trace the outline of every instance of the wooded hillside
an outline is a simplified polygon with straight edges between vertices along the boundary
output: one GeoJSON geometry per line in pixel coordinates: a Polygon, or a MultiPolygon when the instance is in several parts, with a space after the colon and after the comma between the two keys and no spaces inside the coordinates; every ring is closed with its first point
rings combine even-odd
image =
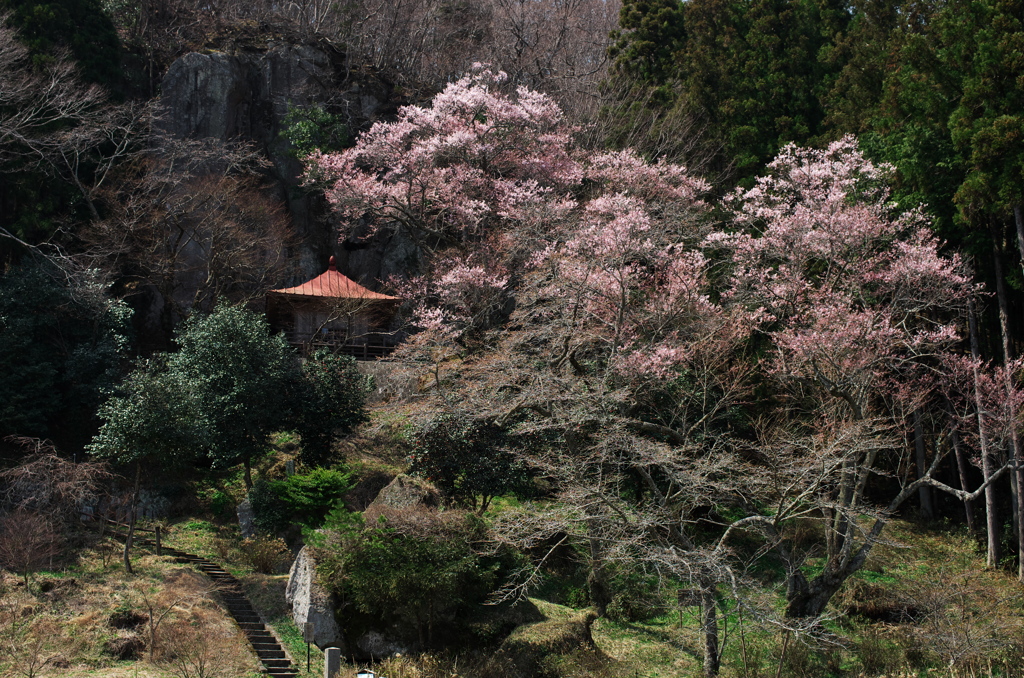
{"type": "MultiPolygon", "coordinates": [[[[1021,322],[1024,294],[1024,5],[1008,0],[837,3],[814,0],[539,0],[249,3],[174,0],[140,3],[0,0],[0,458],[18,470],[47,439],[76,463],[109,460],[124,477],[111,483],[136,508],[142,490],[190,498],[162,516],[213,515],[244,500],[255,510],[254,534],[314,554],[352,653],[367,633],[394,633],[417,652],[463,649],[451,639],[474,634],[493,656],[515,637],[473,617],[485,604],[511,603],[556,585],[578,590],[553,602],[594,610],[579,619],[646,622],[669,608],[692,607],[703,675],[776,670],[725,650],[744,618],[780,633],[777,676],[796,642],[824,656],[855,633],[839,626],[896,521],[974,545],[978,567],[1024,580],[1021,322]],[[351,279],[401,305],[388,329],[400,348],[368,368],[308,342],[295,351],[263,318],[266,292],[297,285],[324,271],[328,257],[351,279]],[[381,505],[374,492],[405,472],[430,482],[423,506],[381,505]],[[367,463],[352,437],[384,454],[367,463]]],[[[0,518],[46,511],[5,488],[0,474],[0,518]]],[[[946,671],[972,671],[997,655],[987,650],[942,660],[946,671]]],[[[320,317],[320,346],[333,322],[358,312],[339,303],[320,317]]],[[[493,660],[480,675],[545,675],[493,660]]],[[[46,526],[77,549],[74,524],[46,526]]],[[[900,669],[930,671],[933,658],[900,669]]],[[[870,669],[828,667],[832,676],[870,669]]]]}

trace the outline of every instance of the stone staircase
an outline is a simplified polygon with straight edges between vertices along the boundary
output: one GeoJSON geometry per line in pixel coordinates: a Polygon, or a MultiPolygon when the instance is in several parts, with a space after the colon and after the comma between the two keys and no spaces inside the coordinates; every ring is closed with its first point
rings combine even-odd
{"type": "MultiPolygon", "coordinates": [[[[298,676],[299,672],[287,657],[283,648],[275,636],[267,628],[245,595],[239,581],[217,564],[199,556],[164,546],[161,553],[172,557],[178,562],[192,564],[217,584],[217,590],[227,609],[247,638],[263,666],[263,674],[279,678],[289,678],[298,676]]],[[[135,542],[140,545],[154,545],[149,540],[141,539],[135,542]]]]}

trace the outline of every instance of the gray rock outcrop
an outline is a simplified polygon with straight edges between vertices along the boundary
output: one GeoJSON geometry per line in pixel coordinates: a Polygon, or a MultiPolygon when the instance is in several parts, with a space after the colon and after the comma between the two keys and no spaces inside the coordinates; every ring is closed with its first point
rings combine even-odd
{"type": "Polygon", "coordinates": [[[298,250],[299,277],[317,274],[329,234],[323,232],[320,215],[324,208],[314,197],[294,189],[300,184],[301,164],[288,153],[288,143],[279,137],[290,107],[302,107],[331,98],[332,67],[328,53],[308,45],[276,45],[261,53],[188,53],[176,60],[170,67],[161,84],[161,115],[159,125],[163,132],[175,138],[251,142],[264,151],[274,166],[272,172],[280,186],[280,197],[285,200],[294,226],[302,244],[298,250]]]}
{"type": "Polygon", "coordinates": [[[246,499],[236,506],[236,511],[239,523],[240,530],[242,537],[246,539],[256,537],[256,532],[254,522],[254,513],[250,500],[246,499]]]}
{"type": "Polygon", "coordinates": [[[286,601],[292,608],[292,614],[295,624],[301,629],[305,623],[312,623],[314,628],[313,641],[321,650],[329,646],[344,648],[341,630],[334,616],[335,602],[332,595],[316,582],[316,562],[308,546],[303,546],[291,567],[285,595],[286,601]]]}
{"type": "Polygon", "coordinates": [[[397,654],[404,654],[408,652],[408,647],[396,638],[384,634],[376,631],[369,631],[364,633],[357,639],[355,644],[358,649],[364,656],[373,657],[385,657],[397,654]]]}
{"type": "Polygon", "coordinates": [[[375,518],[381,508],[392,509],[408,509],[417,507],[436,508],[441,504],[441,497],[436,488],[426,481],[406,475],[399,475],[383,488],[366,510],[365,517],[368,521],[375,518]]]}
{"type": "Polygon", "coordinates": [[[160,129],[173,138],[252,142],[270,159],[280,198],[284,200],[301,244],[293,251],[298,263],[293,280],[285,284],[298,284],[322,272],[329,254],[336,255],[343,272],[367,287],[378,290],[380,281],[394,275],[405,276],[418,261],[419,251],[414,242],[399,231],[385,229],[371,238],[353,238],[339,244],[324,199],[300,188],[303,167],[281,135],[289,109],[330,102],[329,110],[342,117],[352,137],[382,117],[395,113],[398,103],[393,85],[369,69],[346,69],[343,55],[329,45],[292,43],[269,40],[264,48],[247,47],[230,52],[187,53],[173,63],[161,82],[160,129]]]}

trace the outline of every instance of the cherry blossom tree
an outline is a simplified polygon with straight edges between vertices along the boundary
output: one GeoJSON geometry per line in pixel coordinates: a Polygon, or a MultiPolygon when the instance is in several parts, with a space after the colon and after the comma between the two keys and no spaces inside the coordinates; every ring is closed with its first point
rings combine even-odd
{"type": "Polygon", "coordinates": [[[899,447],[897,432],[905,425],[898,413],[918,409],[930,381],[922,378],[942,368],[937,361],[958,339],[956,323],[963,316],[972,287],[963,265],[956,256],[943,257],[921,214],[896,212],[884,183],[886,168],[867,161],[852,138],[847,137],[820,151],[787,146],[753,188],[733,194],[738,231],[713,233],[706,242],[711,247],[724,247],[732,267],[731,282],[723,296],[749,309],[772,350],[764,366],[770,377],[788,388],[794,408],[807,414],[792,418],[789,431],[804,429],[811,433],[791,435],[780,448],[778,428],[763,451],[790,460],[805,460],[780,500],[786,508],[764,523],[789,568],[789,617],[817,617],[849,576],[862,566],[892,512],[923,484],[950,490],[930,477],[939,457],[884,507],[873,508],[864,496],[871,477],[879,472],[884,453],[899,447]],[[824,571],[809,580],[802,568],[806,555],[797,555],[780,529],[795,515],[819,518],[826,534],[824,571]],[[815,465],[828,473],[806,473],[815,465]],[[865,528],[859,516],[872,516],[865,528]]]}
{"type": "MultiPolygon", "coordinates": [[[[872,165],[848,138],[820,151],[788,147],[753,189],[735,192],[724,204],[734,215],[716,228],[704,197],[708,186],[676,164],[646,161],[631,151],[601,153],[579,149],[557,106],[544,96],[522,88],[511,94],[501,88],[502,75],[480,70],[449,86],[429,107],[403,109],[396,123],[379,123],[348,152],[313,156],[308,176],[326,181],[328,198],[344,218],[369,222],[371,230],[398,224],[417,236],[428,252],[422,275],[404,283],[418,331],[400,352],[430,359],[439,412],[478,421],[535,441],[520,455],[528,466],[551,481],[553,501],[529,503],[498,518],[495,538],[524,548],[576,539],[589,553],[591,599],[600,611],[611,601],[609,572],[620,561],[693,588],[700,605],[706,675],[719,672],[718,597],[743,590],[744,555],[733,543],[740,532],[763,537],[759,558],[773,550],[788,568],[790,628],[812,624],[847,578],[861,566],[894,510],[923,485],[971,498],[984,490],[950,489],[932,478],[940,453],[883,508],[866,499],[867,484],[905,437],[899,435],[944,364],[939,358],[958,340],[956,325],[972,289],[961,261],[942,256],[920,213],[899,213],[889,204],[885,168],[872,165]],[[794,527],[810,518],[823,523],[825,571],[810,580],[802,571],[808,553],[794,547],[794,527]]],[[[527,571],[509,593],[527,590],[536,571],[527,571]]]]}
{"type": "Polygon", "coordinates": [[[450,86],[427,108],[405,108],[396,123],[378,125],[351,150],[335,156],[315,156],[310,175],[329,180],[328,198],[348,219],[365,218],[376,229],[397,221],[436,251],[430,268],[408,283],[402,295],[417,300],[412,320],[421,330],[404,346],[405,353],[430,358],[442,412],[464,416],[537,441],[523,461],[554,481],[558,502],[532,506],[529,520],[512,515],[498,527],[499,538],[522,545],[557,530],[589,546],[591,597],[602,611],[609,601],[608,569],[617,561],[644,562],[644,566],[701,588],[708,672],[717,673],[719,654],[714,586],[724,578],[714,565],[725,557],[697,548],[685,520],[724,484],[712,477],[727,467],[732,456],[716,437],[703,435],[718,426],[744,396],[749,363],[735,359],[749,330],[744,311],[736,316],[710,299],[707,260],[693,247],[701,240],[706,184],[675,164],[647,162],[633,152],[597,153],[578,149],[559,109],[547,97],[522,88],[511,94],[499,90],[501,76],[481,71],[450,86]],[[633,499],[622,498],[623,484],[635,487],[633,499]]]}
{"type": "Polygon", "coordinates": [[[398,223],[430,247],[464,246],[500,232],[523,231],[534,237],[539,229],[554,233],[578,210],[591,181],[603,185],[628,178],[632,187],[654,194],[688,198],[707,188],[704,183],[690,177],[683,168],[664,163],[650,165],[631,152],[592,154],[574,148],[574,128],[550,97],[521,86],[511,94],[501,88],[507,77],[478,64],[472,73],[451,84],[433,99],[431,107],[404,106],[396,122],[375,124],[350,150],[332,154],[313,153],[306,176],[327,183],[326,195],[339,215],[349,220],[367,219],[372,230],[398,223]]]}

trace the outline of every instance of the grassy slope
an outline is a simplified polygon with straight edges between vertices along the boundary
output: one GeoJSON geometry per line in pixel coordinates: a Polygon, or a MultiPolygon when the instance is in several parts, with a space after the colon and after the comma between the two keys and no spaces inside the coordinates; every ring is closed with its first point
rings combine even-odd
{"type": "Polygon", "coordinates": [[[127,576],[111,545],[101,544],[101,548],[86,550],[77,563],[57,572],[38,573],[30,590],[12,576],[4,574],[0,580],[0,676],[30,675],[66,677],[70,678],[136,676],[144,678],[178,675],[171,656],[173,650],[191,668],[203,660],[212,674],[239,678],[256,675],[260,666],[239,631],[211,596],[210,580],[189,568],[139,551],[133,559],[136,574],[127,576]],[[139,658],[130,660],[117,660],[110,648],[137,638],[139,658]],[[162,618],[156,629],[157,648],[151,663],[147,651],[152,633],[146,618],[151,609],[155,618],[162,618]],[[115,628],[111,617],[119,612],[136,612],[138,624],[126,623],[126,628],[115,628]]]}
{"type": "MultiPolygon", "coordinates": [[[[837,597],[829,626],[832,635],[827,643],[788,641],[780,628],[732,613],[723,615],[724,676],[981,675],[1024,676],[1024,614],[1021,610],[1021,589],[1009,574],[983,570],[983,559],[972,540],[951,530],[931,530],[896,520],[885,533],[888,542],[877,547],[865,567],[837,597]]],[[[47,578],[76,581],[68,593],[28,593],[10,577],[3,579],[4,629],[16,615],[26,614],[19,641],[23,650],[33,638],[44,635],[42,676],[173,676],[170,665],[151,665],[146,661],[116,662],[102,648],[116,634],[105,622],[112,608],[122,604],[141,609],[146,597],[165,607],[178,598],[188,598],[170,618],[197,621],[219,632],[210,634],[224,663],[214,675],[230,678],[252,675],[258,665],[217,605],[200,597],[203,580],[181,577],[182,567],[151,556],[138,558],[139,575],[126,578],[116,556],[109,550],[90,550],[76,567],[47,578]]],[[[633,624],[601,619],[592,625],[597,651],[553,658],[549,666],[557,675],[569,678],[624,676],[671,678],[700,675],[698,627],[694,608],[671,608],[659,618],[633,624]]],[[[169,544],[219,561],[241,578],[251,599],[304,670],[306,647],[283,599],[286,575],[257,575],[244,565],[238,546],[238,532],[226,511],[223,526],[197,519],[179,521],[167,531],[169,544]]],[[[404,414],[380,410],[359,436],[342,443],[346,455],[358,471],[399,470],[407,453],[409,420],[404,414]]],[[[436,678],[471,674],[481,658],[427,657],[392,659],[377,667],[391,678],[436,678]]],[[[550,619],[567,618],[580,611],[538,599],[536,603],[550,619]]],[[[781,609],[781,591],[761,597],[761,605],[781,609]]],[[[322,675],[322,653],[313,650],[312,675],[322,675]]],[[[281,453],[265,460],[265,471],[280,471],[281,453]]],[[[0,675],[15,675],[9,655],[2,655],[0,675]]],[[[224,488],[228,494],[238,494],[235,481],[224,488]]]]}

